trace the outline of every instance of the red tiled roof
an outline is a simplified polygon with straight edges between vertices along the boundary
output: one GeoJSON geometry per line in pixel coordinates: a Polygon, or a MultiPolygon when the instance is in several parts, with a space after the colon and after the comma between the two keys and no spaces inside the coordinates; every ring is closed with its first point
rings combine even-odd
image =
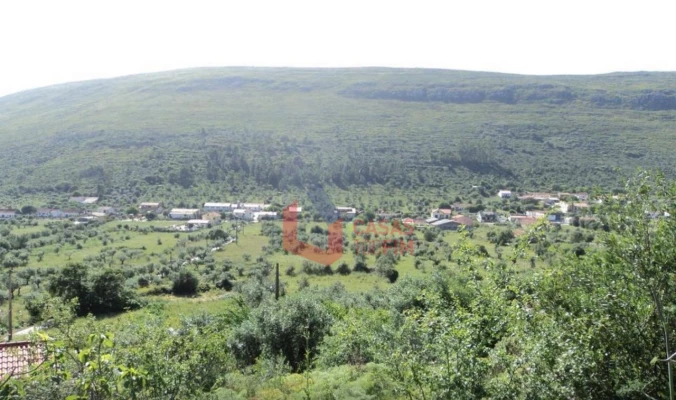
{"type": "Polygon", "coordinates": [[[473,226],[475,221],[471,218],[465,216],[459,215],[450,218],[454,221],[466,226],[473,226]]]}
{"type": "Polygon", "coordinates": [[[27,371],[30,365],[38,363],[42,360],[43,355],[40,347],[27,341],[20,342],[0,343],[0,377],[5,377],[9,374],[15,374],[25,372],[27,371]]]}

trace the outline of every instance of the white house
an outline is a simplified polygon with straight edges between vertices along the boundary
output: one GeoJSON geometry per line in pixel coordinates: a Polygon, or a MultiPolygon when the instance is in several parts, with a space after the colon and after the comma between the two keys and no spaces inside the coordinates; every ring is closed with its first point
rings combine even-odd
{"type": "Polygon", "coordinates": [[[530,211],[526,211],[526,216],[534,218],[543,218],[547,216],[547,211],[543,210],[528,210],[530,211]]]}
{"type": "Polygon", "coordinates": [[[188,219],[186,220],[194,219],[198,219],[200,216],[200,210],[196,209],[181,209],[175,208],[177,209],[172,209],[168,215],[172,219],[188,219]]]}
{"type": "Polygon", "coordinates": [[[15,217],[17,213],[15,210],[5,209],[0,209],[0,219],[10,219],[15,217]]]}
{"type": "Polygon", "coordinates": [[[77,197],[71,197],[70,200],[72,202],[76,202],[82,204],[94,204],[100,199],[97,197],[88,197],[81,196],[77,197]]]}
{"type": "Polygon", "coordinates": [[[587,209],[589,208],[589,204],[585,202],[573,203],[563,202],[559,202],[558,205],[562,213],[566,214],[567,213],[571,213],[581,209],[587,209]]]}
{"type": "Polygon", "coordinates": [[[39,208],[36,212],[36,217],[47,218],[67,218],[74,217],[78,216],[82,214],[82,212],[78,210],[65,210],[45,208],[39,208]]]}
{"type": "Polygon", "coordinates": [[[211,221],[202,219],[192,219],[187,221],[187,225],[194,230],[199,229],[206,228],[210,226],[211,225],[211,221]]]}
{"type": "Polygon", "coordinates": [[[336,207],[336,211],[340,216],[341,218],[346,219],[353,219],[356,215],[356,209],[351,207],[336,207]]]}
{"type": "Polygon", "coordinates": [[[238,219],[247,220],[251,221],[254,217],[253,212],[249,209],[245,209],[241,208],[243,209],[237,209],[233,210],[233,216],[238,219]]]}
{"type": "Polygon", "coordinates": [[[253,213],[253,220],[254,222],[258,222],[264,220],[272,220],[277,219],[279,213],[275,212],[271,212],[261,211],[262,212],[257,212],[253,213]]]}
{"type": "Polygon", "coordinates": [[[431,218],[442,219],[449,219],[452,213],[451,209],[433,209],[430,215],[431,218]]]}
{"type": "Polygon", "coordinates": [[[139,210],[142,211],[149,211],[156,210],[161,207],[159,202],[141,202],[139,206],[139,210]]]}
{"type": "Polygon", "coordinates": [[[203,210],[206,212],[229,212],[237,208],[237,204],[229,203],[222,203],[208,202],[203,204],[203,210]]]}
{"type": "Polygon", "coordinates": [[[500,190],[498,193],[498,197],[502,198],[500,199],[505,199],[513,197],[512,196],[512,192],[509,190],[500,190]]]}
{"type": "Polygon", "coordinates": [[[240,203],[237,208],[242,209],[246,209],[254,212],[258,211],[262,211],[270,207],[270,205],[261,203],[240,203]]]}

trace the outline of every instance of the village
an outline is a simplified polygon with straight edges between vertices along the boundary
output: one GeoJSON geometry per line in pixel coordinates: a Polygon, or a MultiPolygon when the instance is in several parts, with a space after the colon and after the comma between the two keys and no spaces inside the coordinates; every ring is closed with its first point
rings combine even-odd
{"type": "MultiPolygon", "coordinates": [[[[430,210],[428,215],[413,215],[409,212],[381,210],[363,217],[369,220],[384,221],[398,219],[404,224],[418,229],[435,228],[442,230],[457,230],[462,227],[471,228],[479,224],[494,224],[526,227],[546,218],[552,224],[572,225],[595,220],[592,206],[603,203],[601,198],[591,200],[588,193],[569,193],[527,192],[518,194],[508,190],[499,190],[490,201],[474,204],[456,203],[444,204],[430,210]],[[520,212],[513,212],[509,208],[516,203],[520,212]]],[[[20,209],[5,207],[0,209],[0,221],[21,217],[28,217],[44,219],[71,219],[76,224],[83,224],[98,219],[126,219],[136,221],[163,219],[177,221],[169,229],[176,231],[194,231],[219,225],[226,220],[254,223],[281,219],[285,211],[294,213],[294,216],[317,219],[318,215],[305,215],[301,206],[282,207],[278,205],[250,202],[205,202],[201,208],[165,208],[161,202],[143,202],[133,207],[96,206],[100,199],[96,197],[72,197],[68,200],[75,207],[61,209],[24,207],[20,209]]],[[[335,216],[344,221],[350,221],[366,212],[353,207],[340,206],[334,209],[335,216]]]]}

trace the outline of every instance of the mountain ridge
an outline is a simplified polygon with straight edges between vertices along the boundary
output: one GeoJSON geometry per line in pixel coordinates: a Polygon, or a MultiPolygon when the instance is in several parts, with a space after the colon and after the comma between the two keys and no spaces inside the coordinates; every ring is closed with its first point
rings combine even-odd
{"type": "Polygon", "coordinates": [[[451,70],[382,68],[310,69],[254,67],[234,68],[204,67],[70,83],[29,90],[0,98],[0,168],[6,173],[0,179],[0,200],[37,196],[47,203],[71,191],[101,192],[122,202],[145,196],[185,196],[199,189],[212,193],[211,185],[230,193],[287,191],[308,180],[344,188],[377,185],[415,190],[431,186],[461,192],[471,181],[485,181],[487,186],[529,189],[546,188],[556,185],[582,189],[601,184],[612,189],[616,172],[641,167],[662,169],[670,175],[676,168],[676,159],[669,150],[676,141],[676,72],[616,73],[586,76],[575,75],[537,76],[451,70]]]}

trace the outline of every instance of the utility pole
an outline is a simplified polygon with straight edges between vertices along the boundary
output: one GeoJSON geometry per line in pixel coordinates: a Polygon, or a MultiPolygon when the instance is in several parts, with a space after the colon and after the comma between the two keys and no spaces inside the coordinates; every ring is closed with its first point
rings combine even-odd
{"type": "Polygon", "coordinates": [[[275,286],[275,299],[277,300],[279,299],[280,289],[279,270],[279,263],[277,263],[276,266],[275,286]]]}
{"type": "Polygon", "coordinates": [[[12,342],[13,330],[13,310],[12,301],[13,297],[12,276],[12,272],[13,268],[9,268],[9,306],[8,319],[9,317],[8,326],[8,342],[12,342]]]}

